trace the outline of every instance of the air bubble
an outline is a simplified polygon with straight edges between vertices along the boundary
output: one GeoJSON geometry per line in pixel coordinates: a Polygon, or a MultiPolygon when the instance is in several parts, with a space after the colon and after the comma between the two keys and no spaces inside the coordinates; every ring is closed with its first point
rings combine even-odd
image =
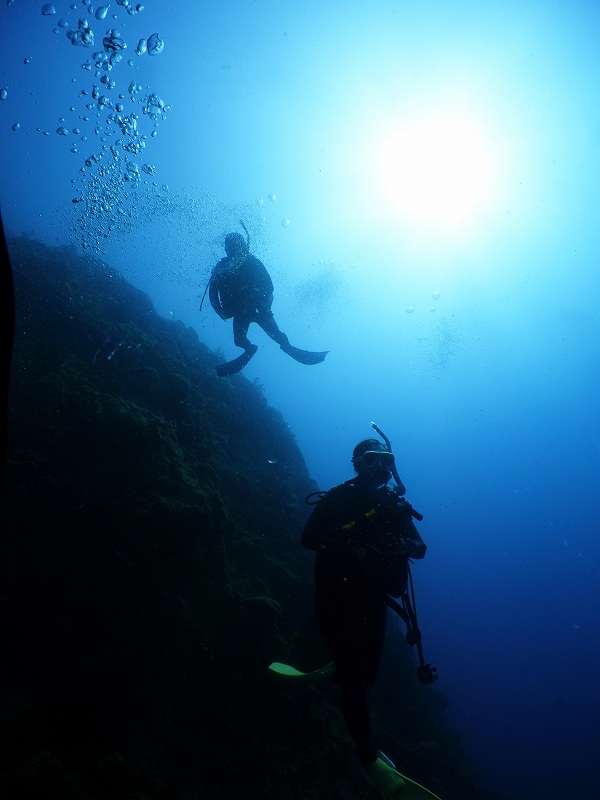
{"type": "Polygon", "coordinates": [[[56,10],[54,6],[50,4],[46,4],[42,6],[41,10],[41,14],[45,16],[48,16],[56,14],[56,10]]]}
{"type": "Polygon", "coordinates": [[[139,181],[140,178],[138,166],[132,162],[127,162],[125,169],[124,178],[127,181],[139,181]]]}
{"type": "Polygon", "coordinates": [[[412,306],[407,306],[405,310],[407,314],[412,314],[414,311],[414,307],[412,306]]]}
{"type": "Polygon", "coordinates": [[[79,45],[87,47],[93,46],[94,42],[94,35],[90,28],[89,28],[87,20],[81,18],[78,22],[78,31],[68,31],[67,36],[73,45],[79,45]]]}
{"type": "Polygon", "coordinates": [[[148,55],[153,56],[160,54],[164,48],[164,41],[158,33],[155,33],[150,36],[147,41],[147,49],[148,55]]]}
{"type": "Polygon", "coordinates": [[[124,49],[127,47],[120,34],[117,30],[113,29],[108,34],[103,40],[103,46],[106,52],[110,53],[124,49]]]}

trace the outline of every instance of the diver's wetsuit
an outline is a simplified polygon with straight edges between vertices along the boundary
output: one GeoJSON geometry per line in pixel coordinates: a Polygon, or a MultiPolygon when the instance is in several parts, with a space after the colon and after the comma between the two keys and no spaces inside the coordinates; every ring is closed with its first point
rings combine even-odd
{"type": "Polygon", "coordinates": [[[358,756],[366,770],[376,761],[377,752],[372,742],[370,716],[367,700],[367,690],[375,683],[384,642],[387,606],[385,601],[386,593],[397,597],[406,589],[408,558],[424,558],[426,548],[412,521],[410,506],[386,486],[374,488],[357,478],[331,490],[317,504],[304,529],[301,541],[302,545],[317,552],[315,567],[315,610],[317,622],[334,661],[337,679],[342,689],[342,708],[347,728],[355,743],[358,756]]]}
{"type": "Polygon", "coordinates": [[[247,338],[249,323],[256,322],[280,347],[289,345],[288,337],[279,329],[271,310],[273,299],[273,283],[263,263],[253,255],[246,253],[241,256],[227,257],[218,262],[211,274],[209,285],[209,302],[222,319],[233,318],[234,344],[248,351],[255,347],[247,338]]]}

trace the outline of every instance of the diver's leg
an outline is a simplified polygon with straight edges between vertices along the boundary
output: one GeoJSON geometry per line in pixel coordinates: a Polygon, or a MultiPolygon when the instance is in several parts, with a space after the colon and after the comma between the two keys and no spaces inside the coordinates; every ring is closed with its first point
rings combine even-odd
{"type": "Polygon", "coordinates": [[[216,369],[218,376],[224,376],[231,375],[240,371],[245,366],[258,350],[258,346],[251,343],[247,337],[247,331],[252,318],[245,316],[234,316],[233,321],[233,326],[234,342],[236,346],[243,348],[244,352],[239,356],[231,361],[217,365],[216,369]]]}
{"type": "Polygon", "coordinates": [[[368,777],[380,793],[383,800],[401,800],[410,796],[405,794],[406,782],[389,761],[380,755],[373,743],[370,711],[367,695],[376,678],[385,634],[385,622],[387,610],[384,600],[357,584],[347,590],[348,584],[336,587],[335,583],[321,584],[317,586],[315,607],[319,627],[332,653],[336,670],[335,674],[342,691],[342,710],[347,729],[354,742],[357,755],[368,777]]]}
{"type": "Polygon", "coordinates": [[[370,667],[365,661],[364,632],[362,628],[362,609],[353,596],[352,589],[348,591],[347,584],[341,585],[334,579],[325,581],[319,580],[315,598],[315,613],[318,626],[334,661],[336,678],[342,691],[341,706],[347,729],[354,742],[357,755],[365,769],[369,769],[376,760],[378,755],[372,739],[371,719],[367,696],[368,690],[374,679],[370,667]]]}
{"type": "Polygon", "coordinates": [[[366,686],[370,688],[374,685],[377,676],[382,655],[385,637],[387,614],[387,605],[379,595],[364,597],[362,604],[361,633],[361,649],[363,654],[366,686]]]}
{"type": "Polygon", "coordinates": [[[250,322],[252,321],[249,316],[234,316],[233,321],[233,328],[234,344],[239,347],[243,348],[246,351],[257,347],[248,340],[247,333],[250,322]]]}
{"type": "Polygon", "coordinates": [[[281,331],[278,326],[271,311],[269,310],[260,312],[254,320],[280,347],[282,351],[297,361],[304,364],[316,364],[322,362],[327,355],[328,351],[319,352],[305,351],[291,345],[286,334],[281,331]]]}
{"type": "Polygon", "coordinates": [[[258,325],[264,330],[267,335],[283,348],[289,346],[289,340],[286,334],[281,331],[276,322],[272,312],[270,309],[261,311],[257,316],[255,320],[258,325]]]}

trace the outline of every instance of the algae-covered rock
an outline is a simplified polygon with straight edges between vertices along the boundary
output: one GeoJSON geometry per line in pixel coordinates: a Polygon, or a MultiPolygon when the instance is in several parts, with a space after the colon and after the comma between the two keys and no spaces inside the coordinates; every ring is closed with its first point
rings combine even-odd
{"type": "MultiPolygon", "coordinates": [[[[332,683],[313,686],[279,679],[266,669],[272,660],[290,660],[310,670],[327,659],[312,620],[312,556],[297,545],[307,512],[303,497],[316,488],[285,420],[243,376],[222,380],[214,372],[218,360],[185,325],[159,317],[147,297],[105,264],[65,248],[49,248],[21,237],[10,242],[17,301],[17,324],[11,384],[9,454],[3,491],[0,578],[1,647],[0,796],[10,798],[205,798],[209,800],[374,798],[374,792],[354,763],[332,683]]],[[[396,664],[413,673],[409,650],[396,636],[381,683],[394,683],[392,713],[375,718],[381,735],[404,759],[402,767],[440,792],[445,800],[483,798],[456,738],[443,724],[443,695],[410,682],[397,682],[396,664]]]]}

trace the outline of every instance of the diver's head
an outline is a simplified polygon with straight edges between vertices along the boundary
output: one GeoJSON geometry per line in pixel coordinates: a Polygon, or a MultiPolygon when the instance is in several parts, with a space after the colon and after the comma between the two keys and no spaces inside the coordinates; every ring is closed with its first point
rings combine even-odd
{"type": "Polygon", "coordinates": [[[228,257],[239,257],[248,253],[249,251],[248,245],[243,236],[240,233],[234,232],[226,235],[224,242],[224,247],[228,257]]]}
{"type": "Polygon", "coordinates": [[[353,450],[352,462],[358,477],[378,486],[386,484],[392,478],[392,468],[394,464],[394,456],[383,443],[376,439],[366,439],[358,443],[353,450]]]}

